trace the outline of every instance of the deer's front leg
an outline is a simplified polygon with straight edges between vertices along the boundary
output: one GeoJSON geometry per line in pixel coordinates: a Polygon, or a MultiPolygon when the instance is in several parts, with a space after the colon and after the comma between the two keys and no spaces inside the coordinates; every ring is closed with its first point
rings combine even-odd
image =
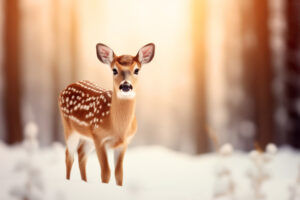
{"type": "Polygon", "coordinates": [[[119,147],[114,150],[114,155],[115,171],[115,178],[117,185],[122,186],[123,182],[123,163],[124,157],[127,147],[127,145],[122,145],[124,146],[119,147]]]}
{"type": "Polygon", "coordinates": [[[111,174],[109,165],[107,155],[106,146],[105,148],[105,143],[102,143],[100,139],[96,138],[94,138],[94,141],[97,154],[101,168],[101,178],[103,183],[108,183],[110,179],[111,174]]]}

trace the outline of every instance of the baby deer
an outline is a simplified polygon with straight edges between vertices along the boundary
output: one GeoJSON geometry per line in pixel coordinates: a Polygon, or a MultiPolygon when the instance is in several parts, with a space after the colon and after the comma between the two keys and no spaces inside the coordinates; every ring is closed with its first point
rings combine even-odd
{"type": "Polygon", "coordinates": [[[123,185],[123,161],[126,149],[128,144],[136,132],[137,128],[137,124],[135,115],[136,95],[135,97],[138,74],[142,65],[148,63],[153,59],[155,48],[153,42],[142,47],[135,56],[126,55],[116,56],[112,50],[106,45],[100,43],[96,45],[97,57],[101,62],[110,66],[113,73],[113,91],[105,90],[88,81],[80,81],[69,85],[59,94],[59,104],[64,130],[66,145],[66,178],[70,179],[71,170],[74,159],[74,154],[77,150],[80,171],[82,180],[87,181],[86,174],[86,165],[88,154],[95,148],[101,168],[101,178],[103,183],[108,183],[110,179],[110,169],[107,156],[106,147],[114,148],[115,176],[117,185],[123,185]]]}

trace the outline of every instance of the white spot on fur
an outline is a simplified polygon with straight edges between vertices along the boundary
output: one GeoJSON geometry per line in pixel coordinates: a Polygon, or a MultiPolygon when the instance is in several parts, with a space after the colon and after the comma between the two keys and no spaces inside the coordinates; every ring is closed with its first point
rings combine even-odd
{"type": "Polygon", "coordinates": [[[86,140],[85,144],[84,145],[84,150],[85,154],[88,154],[90,153],[94,150],[95,146],[94,148],[94,143],[91,141],[86,140]]]}
{"type": "Polygon", "coordinates": [[[128,136],[126,141],[128,145],[129,142],[130,143],[134,135],[130,135],[132,136],[128,136]]]}
{"type": "Polygon", "coordinates": [[[67,144],[67,146],[68,150],[71,156],[73,156],[73,155],[77,150],[80,138],[78,134],[74,133],[72,134],[68,137],[66,144],[67,144]]]}
{"type": "Polygon", "coordinates": [[[112,137],[110,136],[106,136],[108,137],[103,138],[101,142],[101,146],[102,145],[110,141],[111,139],[112,141],[112,137]]]}
{"type": "Polygon", "coordinates": [[[79,119],[72,115],[70,115],[69,118],[73,121],[80,125],[84,126],[88,126],[88,123],[85,122],[80,120],[81,119],[79,119]]]}

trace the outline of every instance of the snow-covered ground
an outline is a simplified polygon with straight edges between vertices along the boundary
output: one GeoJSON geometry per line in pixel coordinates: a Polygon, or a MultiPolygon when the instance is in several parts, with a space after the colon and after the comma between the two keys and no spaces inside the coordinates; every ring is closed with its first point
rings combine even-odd
{"type": "MultiPolygon", "coordinates": [[[[77,163],[75,159],[72,171],[71,181],[65,180],[64,147],[58,143],[50,147],[39,148],[33,160],[40,170],[40,174],[42,182],[43,199],[52,200],[56,199],[60,200],[67,199],[72,200],[87,199],[91,200],[96,199],[187,199],[200,199],[205,200],[212,199],[215,186],[216,174],[218,168],[223,162],[219,155],[213,153],[199,156],[194,156],[169,150],[165,148],[156,146],[146,146],[130,148],[126,155],[124,165],[124,186],[120,187],[115,184],[113,173],[109,184],[102,184],[100,180],[100,170],[97,158],[95,153],[91,154],[88,161],[87,170],[88,184],[81,181],[77,163]]],[[[265,193],[266,199],[275,200],[286,200],[290,199],[290,186],[296,182],[300,160],[300,153],[287,148],[280,148],[278,152],[267,167],[271,177],[263,184],[262,189],[265,193]]],[[[11,194],[14,188],[23,187],[27,174],[22,171],[16,169],[21,160],[26,160],[27,154],[22,145],[12,147],[0,144],[0,200],[18,199],[11,194]]],[[[253,192],[247,172],[254,166],[248,154],[235,151],[233,155],[226,159],[226,165],[230,168],[235,186],[235,199],[242,200],[250,199],[253,192]]],[[[112,159],[112,152],[110,152],[110,162],[112,159]]],[[[113,171],[113,164],[111,161],[112,173],[113,171]]]]}

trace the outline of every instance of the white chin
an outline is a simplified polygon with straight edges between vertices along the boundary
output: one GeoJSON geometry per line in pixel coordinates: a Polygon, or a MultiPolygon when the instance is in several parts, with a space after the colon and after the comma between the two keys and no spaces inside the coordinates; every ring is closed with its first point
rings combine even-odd
{"type": "Polygon", "coordinates": [[[117,97],[121,99],[133,99],[135,96],[135,92],[131,90],[131,91],[126,92],[120,91],[117,92],[117,97]]]}

